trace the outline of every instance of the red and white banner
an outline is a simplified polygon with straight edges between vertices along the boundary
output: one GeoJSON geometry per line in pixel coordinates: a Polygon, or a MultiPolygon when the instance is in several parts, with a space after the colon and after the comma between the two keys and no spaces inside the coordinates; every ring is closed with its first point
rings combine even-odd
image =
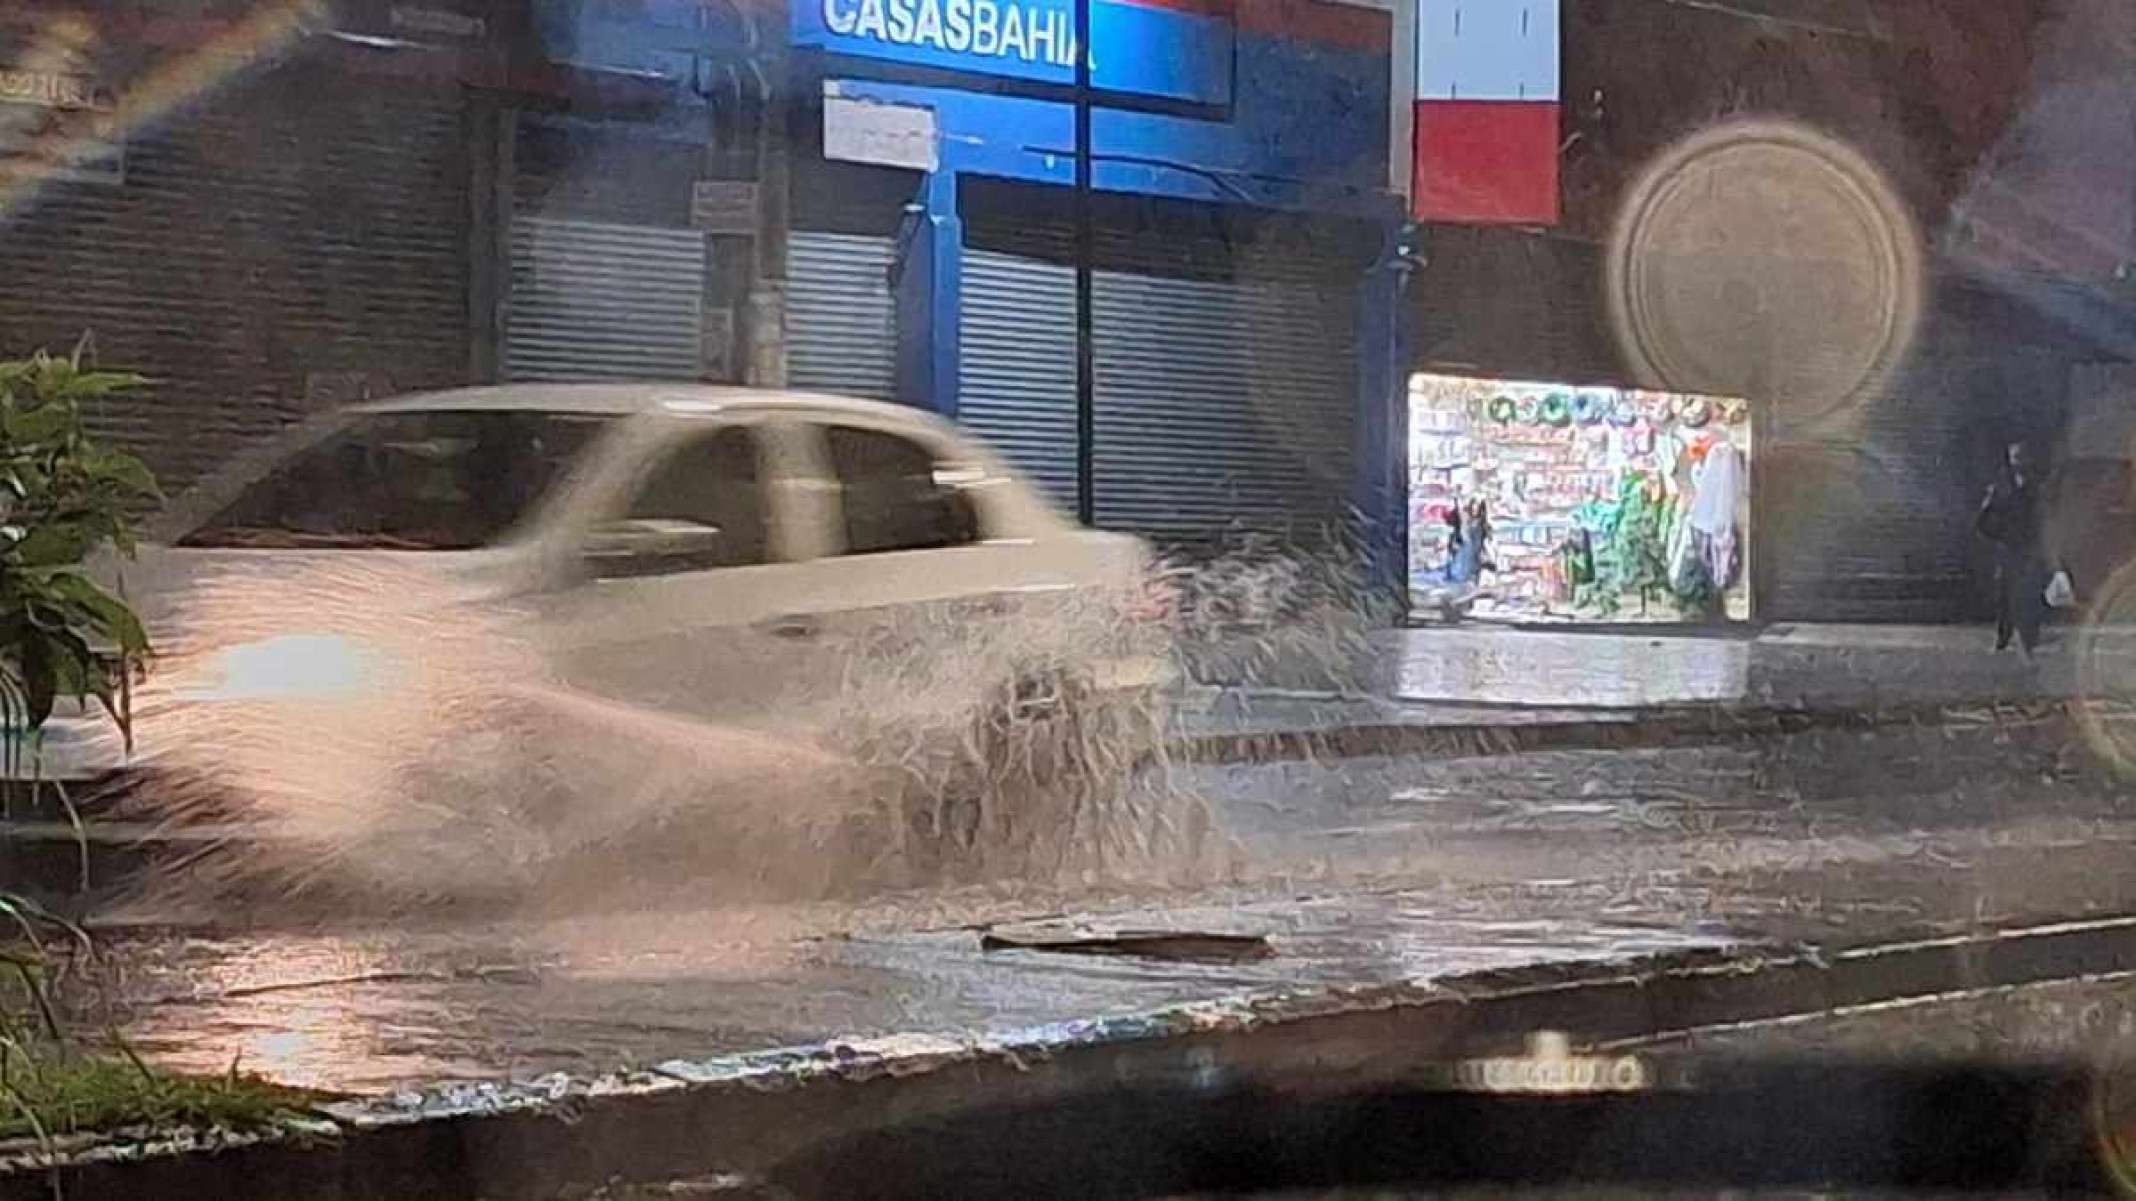
{"type": "Polygon", "coordinates": [[[1415,219],[1453,223],[1549,225],[1559,220],[1560,0],[1418,0],[1411,207],[1415,219]]]}

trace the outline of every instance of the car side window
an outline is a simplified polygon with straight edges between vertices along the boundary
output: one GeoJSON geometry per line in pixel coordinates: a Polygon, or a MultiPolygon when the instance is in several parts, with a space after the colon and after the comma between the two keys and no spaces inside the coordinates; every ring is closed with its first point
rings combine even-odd
{"type": "Polygon", "coordinates": [[[846,554],[864,554],[949,547],[974,543],[981,535],[971,498],[945,477],[950,471],[928,448],[903,436],[873,429],[833,425],[825,429],[826,446],[834,473],[841,487],[846,554]]]}
{"type": "Polygon", "coordinates": [[[622,519],[596,532],[592,554],[599,575],[608,576],[668,574],[765,563],[769,558],[769,534],[758,441],[753,430],[728,428],[690,439],[666,451],[639,487],[622,519]]]}

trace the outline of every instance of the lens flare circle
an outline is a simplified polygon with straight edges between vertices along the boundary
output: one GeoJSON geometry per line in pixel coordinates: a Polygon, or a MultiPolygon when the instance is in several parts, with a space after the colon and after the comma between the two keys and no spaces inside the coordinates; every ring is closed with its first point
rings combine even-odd
{"type": "Polygon", "coordinates": [[[2089,747],[2123,776],[2136,777],[2136,560],[2121,565],[2097,588],[2083,612],[2082,623],[2074,637],[2078,725],[2089,747]]]}
{"type": "Polygon", "coordinates": [[[1924,248],[1912,212],[1880,169],[1849,144],[1797,121],[1734,119],[1698,132],[1662,152],[1627,190],[1607,246],[1605,292],[1615,339],[1627,364],[1651,388],[1749,397],[1781,404],[1791,425],[1812,425],[1853,410],[1885,388],[1912,348],[1923,306],[1924,248]]]}

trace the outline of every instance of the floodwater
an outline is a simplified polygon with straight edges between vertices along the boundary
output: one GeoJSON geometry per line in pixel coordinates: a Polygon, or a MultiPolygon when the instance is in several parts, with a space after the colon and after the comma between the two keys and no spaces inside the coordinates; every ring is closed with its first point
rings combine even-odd
{"type": "Polygon", "coordinates": [[[1566,752],[1437,761],[1379,760],[1179,769],[1176,784],[1208,797],[1240,856],[1226,877],[1181,883],[1065,880],[934,887],[857,898],[507,917],[254,926],[104,933],[105,970],[79,973],[68,996],[82,1012],[118,1023],[142,1051],[173,1066],[222,1071],[231,1062],[309,1086],[382,1093],[420,1081],[529,1079],[550,1072],[595,1073],[744,1050],[895,1033],[980,1033],[1139,1013],[1182,1003],[1338,985],[1428,981],[1517,964],[1610,959],[1691,946],[1817,943],[1949,925],[2104,912],[2136,903],[2136,800],[2068,754],[2072,733],[2060,723],[2035,722],[1956,731],[1928,728],[1809,734],[1658,752],[1566,752]],[[1093,930],[1162,928],[1266,935],[1275,954],[1250,961],[1187,962],[980,948],[979,927],[1053,916],[1093,930]]]}
{"type": "Polygon", "coordinates": [[[778,941],[720,934],[727,914],[688,913],[524,927],[307,935],[149,936],[107,939],[108,954],[126,964],[117,1016],[137,1050],[171,1066],[201,1071],[226,1070],[231,1061],[289,1082],[339,1090],[383,1091],[420,1081],[526,1079],[556,1071],[587,1075],[660,1062],[890,1033],[985,1034],[1077,1021],[1128,1017],[1184,1003],[1326,985],[1396,983],[1456,972],[1657,952],[1724,941],[1694,930],[1433,915],[1430,896],[1397,894],[1099,915],[1098,924],[1232,930],[1272,936],[1278,954],[1251,962],[1185,963],[1014,950],[982,952],[976,932],[953,929],[778,941]]]}
{"type": "MultiPolygon", "coordinates": [[[[117,1028],[142,1054],[189,1071],[242,1067],[312,1088],[383,1093],[425,1082],[584,1074],[841,1037],[1007,1031],[1339,985],[1436,982],[1500,966],[1628,957],[1687,947],[1812,942],[2032,916],[2070,917],[2136,903],[2136,803],[2065,720],[2039,717],[1749,737],[1670,749],[1192,765],[1167,758],[1167,716],[988,690],[1029,663],[1082,663],[1120,628],[1106,619],[979,630],[957,621],[888,630],[834,687],[734,722],[575,688],[513,614],[468,605],[433,580],[368,565],[277,579],[248,575],[213,582],[195,598],[188,635],[142,701],[161,716],[168,771],[217,785],[160,797],[159,821],[212,821],[245,832],[105,916],[96,960],[71,965],[62,998],[80,1022],[117,1028]],[[981,948],[982,929],[1032,923],[1091,934],[1150,929],[1260,936],[1272,955],[1214,961],[981,948]]],[[[1666,683],[1677,700],[1779,680],[1737,641],[1694,645],[1666,683]]],[[[1362,621],[1341,612],[1288,624],[1287,665],[1355,663],[1362,621]]]]}

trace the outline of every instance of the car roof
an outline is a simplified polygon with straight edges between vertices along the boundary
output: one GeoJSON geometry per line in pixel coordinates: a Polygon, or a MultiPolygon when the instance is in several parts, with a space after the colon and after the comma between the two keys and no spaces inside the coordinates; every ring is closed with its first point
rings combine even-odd
{"type": "Polygon", "coordinates": [[[358,412],[471,411],[509,411],[626,416],[714,409],[758,412],[769,410],[861,416],[919,425],[934,424],[933,415],[913,407],[816,393],[694,383],[637,382],[573,384],[535,383],[474,387],[405,395],[356,407],[358,412]]]}

